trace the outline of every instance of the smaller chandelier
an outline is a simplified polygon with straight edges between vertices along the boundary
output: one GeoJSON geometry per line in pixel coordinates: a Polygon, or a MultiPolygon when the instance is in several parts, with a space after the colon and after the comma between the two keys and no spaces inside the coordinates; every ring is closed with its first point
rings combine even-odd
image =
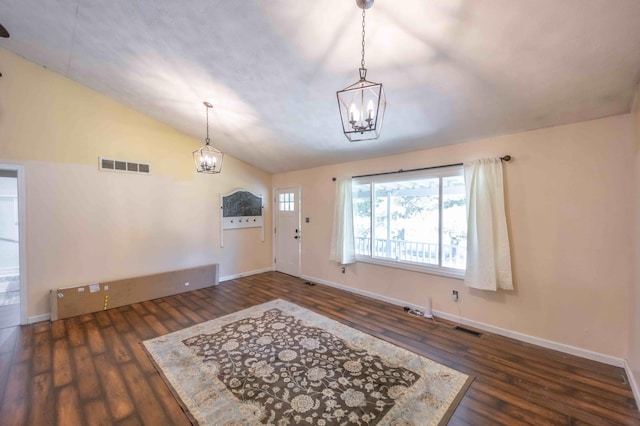
{"type": "Polygon", "coordinates": [[[374,0],[356,0],[356,4],[362,9],[362,39],[361,66],[359,70],[359,81],[338,92],[337,96],[344,134],[351,142],[365,140],[377,139],[380,135],[386,106],[386,99],[382,84],[366,80],[367,69],[365,67],[365,10],[373,6],[374,0]]]}
{"type": "Polygon", "coordinates": [[[206,121],[207,135],[205,141],[205,145],[201,148],[193,152],[193,154],[197,172],[202,173],[216,174],[221,172],[224,154],[210,145],[208,111],[213,106],[208,102],[202,102],[206,107],[206,121]]]}

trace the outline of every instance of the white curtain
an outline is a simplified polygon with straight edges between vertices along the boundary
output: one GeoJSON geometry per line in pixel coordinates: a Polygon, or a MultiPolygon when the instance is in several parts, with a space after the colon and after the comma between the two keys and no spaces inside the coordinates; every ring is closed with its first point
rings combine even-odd
{"type": "Polygon", "coordinates": [[[352,180],[350,177],[337,180],[334,214],[330,259],[341,264],[351,264],[356,262],[355,251],[355,243],[353,223],[352,184],[352,180]]]}
{"type": "Polygon", "coordinates": [[[494,159],[482,159],[464,163],[467,211],[467,260],[465,278],[465,284],[470,287],[484,290],[513,289],[509,239],[505,211],[502,165],[500,157],[494,159]]]}

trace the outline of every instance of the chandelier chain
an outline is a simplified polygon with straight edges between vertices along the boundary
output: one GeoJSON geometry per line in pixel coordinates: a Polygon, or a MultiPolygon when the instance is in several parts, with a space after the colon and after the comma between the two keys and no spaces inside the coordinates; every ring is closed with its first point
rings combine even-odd
{"type": "Polygon", "coordinates": [[[364,69],[365,67],[365,10],[363,6],[362,13],[362,41],[361,62],[361,68],[364,69]]]}
{"type": "Polygon", "coordinates": [[[209,134],[209,123],[208,112],[209,108],[207,105],[206,110],[206,132],[207,130],[206,137],[206,142],[208,145],[210,141],[209,134]]]}

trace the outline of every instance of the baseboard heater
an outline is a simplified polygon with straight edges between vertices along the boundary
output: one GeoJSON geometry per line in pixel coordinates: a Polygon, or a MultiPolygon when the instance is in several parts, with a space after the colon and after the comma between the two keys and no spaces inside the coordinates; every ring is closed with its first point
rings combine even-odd
{"type": "Polygon", "coordinates": [[[124,279],[62,288],[50,292],[51,320],[57,320],[141,302],[217,285],[219,281],[219,264],[213,264],[198,267],[124,279]]]}

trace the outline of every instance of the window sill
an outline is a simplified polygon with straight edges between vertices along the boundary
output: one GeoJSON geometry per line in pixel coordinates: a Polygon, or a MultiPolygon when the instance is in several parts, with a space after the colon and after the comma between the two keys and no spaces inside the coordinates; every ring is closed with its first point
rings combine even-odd
{"type": "Polygon", "coordinates": [[[457,269],[442,267],[432,267],[424,265],[400,262],[385,259],[360,256],[356,256],[357,262],[367,263],[382,266],[406,270],[440,276],[462,280],[464,280],[465,275],[465,271],[457,270],[457,269]]]}

